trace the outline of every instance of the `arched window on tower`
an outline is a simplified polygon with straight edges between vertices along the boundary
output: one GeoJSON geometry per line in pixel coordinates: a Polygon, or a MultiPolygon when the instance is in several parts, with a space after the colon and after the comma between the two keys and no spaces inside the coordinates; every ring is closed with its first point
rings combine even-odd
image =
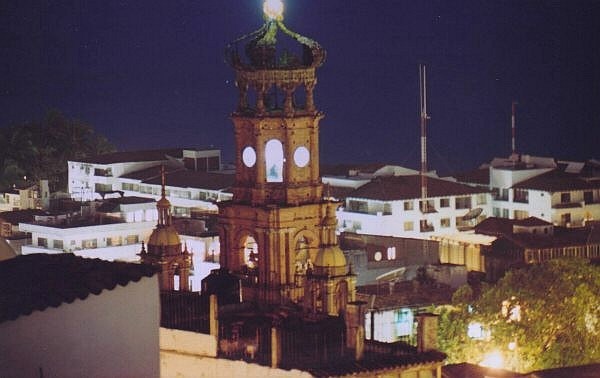
{"type": "Polygon", "coordinates": [[[258,268],[258,261],[259,257],[258,248],[257,244],[255,240],[252,236],[247,236],[244,242],[244,264],[250,269],[254,269],[258,268]]]}
{"type": "Polygon", "coordinates": [[[271,139],[266,143],[265,150],[266,178],[267,182],[283,182],[283,166],[284,160],[283,145],[279,140],[275,139],[271,139]]]}
{"type": "Polygon", "coordinates": [[[309,257],[309,244],[308,240],[304,237],[300,237],[296,243],[295,258],[295,267],[297,273],[305,273],[308,267],[309,261],[308,263],[309,257]]]}

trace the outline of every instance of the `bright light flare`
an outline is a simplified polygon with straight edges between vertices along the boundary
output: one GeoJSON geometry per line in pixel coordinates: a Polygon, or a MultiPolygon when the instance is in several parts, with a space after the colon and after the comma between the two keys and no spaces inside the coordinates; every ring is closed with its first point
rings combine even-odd
{"type": "Polygon", "coordinates": [[[499,369],[504,367],[504,358],[500,351],[493,351],[489,353],[484,357],[484,358],[479,364],[480,366],[499,369]]]}
{"type": "Polygon", "coordinates": [[[282,0],[265,0],[263,7],[263,11],[268,18],[276,20],[282,20],[283,16],[284,6],[282,0]]]}

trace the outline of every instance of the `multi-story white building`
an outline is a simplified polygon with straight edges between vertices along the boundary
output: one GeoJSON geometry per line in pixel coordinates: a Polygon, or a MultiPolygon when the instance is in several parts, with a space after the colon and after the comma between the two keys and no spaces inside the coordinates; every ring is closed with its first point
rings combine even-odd
{"type": "Polygon", "coordinates": [[[474,226],[477,220],[490,215],[490,194],[488,190],[433,177],[427,177],[427,198],[423,201],[421,197],[421,179],[419,175],[406,175],[402,176],[379,176],[346,195],[344,206],[339,209],[337,215],[340,230],[359,233],[424,239],[434,235],[454,233],[474,226]]]}
{"type": "Polygon", "coordinates": [[[14,188],[0,194],[0,212],[5,211],[19,210],[36,209],[48,209],[50,192],[49,191],[48,180],[41,180],[38,184],[26,186],[21,188],[14,188]]]}
{"type": "MultiPolygon", "coordinates": [[[[177,149],[163,149],[139,151],[118,152],[99,155],[79,161],[68,161],[68,191],[73,199],[87,201],[101,198],[104,193],[121,190],[121,184],[120,177],[150,168],[165,165],[171,167],[184,167],[190,171],[201,172],[210,172],[221,171],[220,149],[187,149],[179,148],[177,149]]],[[[159,175],[158,171],[154,174],[159,175]]]]}
{"type": "Polygon", "coordinates": [[[43,253],[51,254],[68,252],[85,257],[92,257],[107,260],[137,261],[141,242],[147,239],[156,224],[157,214],[155,202],[150,199],[135,197],[125,197],[116,199],[111,199],[102,203],[93,203],[89,208],[78,214],[43,215],[35,216],[33,222],[19,224],[19,231],[31,234],[31,244],[22,246],[22,254],[43,253]]]}
{"type": "Polygon", "coordinates": [[[506,159],[495,158],[491,163],[469,175],[460,175],[456,177],[460,182],[471,183],[477,181],[473,178],[481,173],[487,172],[489,179],[487,184],[492,192],[492,216],[511,219],[523,219],[533,216],[560,226],[583,226],[587,220],[600,220],[600,176],[598,172],[600,164],[594,161],[582,162],[561,161],[553,159],[526,155],[513,155],[506,159]]]}

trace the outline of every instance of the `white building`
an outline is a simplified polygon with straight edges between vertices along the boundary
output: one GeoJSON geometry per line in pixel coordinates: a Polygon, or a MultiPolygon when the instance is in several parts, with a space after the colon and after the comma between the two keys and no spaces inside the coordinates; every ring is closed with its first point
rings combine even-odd
{"type": "Polygon", "coordinates": [[[506,159],[497,158],[487,165],[469,175],[460,175],[456,177],[461,182],[474,183],[478,180],[474,179],[482,173],[488,172],[489,179],[486,184],[492,192],[492,216],[511,219],[523,219],[533,216],[560,226],[583,226],[587,220],[600,220],[600,163],[592,160],[585,162],[562,161],[548,158],[525,155],[513,155],[506,159]]]}
{"type": "Polygon", "coordinates": [[[39,255],[20,256],[0,262],[0,304],[0,375],[7,377],[158,377],[160,372],[159,347],[160,306],[157,279],[152,268],[138,264],[116,263],[78,257],[71,254],[51,255],[39,255]]]}
{"type": "Polygon", "coordinates": [[[157,213],[154,200],[136,197],[113,198],[102,203],[93,203],[88,210],[89,214],[77,214],[72,216],[68,214],[35,216],[33,222],[19,224],[20,231],[31,235],[31,244],[22,246],[22,254],[43,253],[54,254],[68,252],[81,256],[99,258],[106,260],[137,261],[141,243],[148,238],[156,223],[157,213]]]}
{"type": "Polygon", "coordinates": [[[116,191],[128,196],[144,197],[159,200],[161,191],[160,167],[164,165],[166,170],[167,197],[173,206],[173,215],[190,217],[194,213],[217,213],[216,202],[232,199],[232,195],[228,190],[234,179],[230,171],[221,171],[220,150],[216,149],[197,150],[187,149],[169,149],[110,153],[79,161],[68,161],[69,187],[68,191],[73,199],[87,201],[115,195],[116,191]]]}
{"type": "Polygon", "coordinates": [[[448,234],[473,227],[477,220],[490,215],[490,195],[488,190],[433,177],[427,177],[427,190],[428,196],[425,201],[421,201],[421,179],[419,175],[406,175],[402,176],[384,176],[373,178],[370,182],[347,194],[344,206],[337,211],[338,224],[341,231],[412,238],[428,238],[433,235],[448,234]]]}
{"type": "Polygon", "coordinates": [[[38,209],[47,209],[49,205],[50,195],[48,183],[48,180],[41,180],[38,184],[26,186],[21,188],[14,188],[0,194],[0,212],[17,210],[38,209]]]}

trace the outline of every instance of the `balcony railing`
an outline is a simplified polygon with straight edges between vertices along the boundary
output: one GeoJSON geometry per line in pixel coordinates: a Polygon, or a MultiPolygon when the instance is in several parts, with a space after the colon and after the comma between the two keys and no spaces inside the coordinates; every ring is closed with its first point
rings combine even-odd
{"type": "Polygon", "coordinates": [[[557,209],[564,209],[575,208],[579,208],[583,207],[583,202],[570,202],[566,203],[557,203],[552,205],[552,208],[557,209]]]}

